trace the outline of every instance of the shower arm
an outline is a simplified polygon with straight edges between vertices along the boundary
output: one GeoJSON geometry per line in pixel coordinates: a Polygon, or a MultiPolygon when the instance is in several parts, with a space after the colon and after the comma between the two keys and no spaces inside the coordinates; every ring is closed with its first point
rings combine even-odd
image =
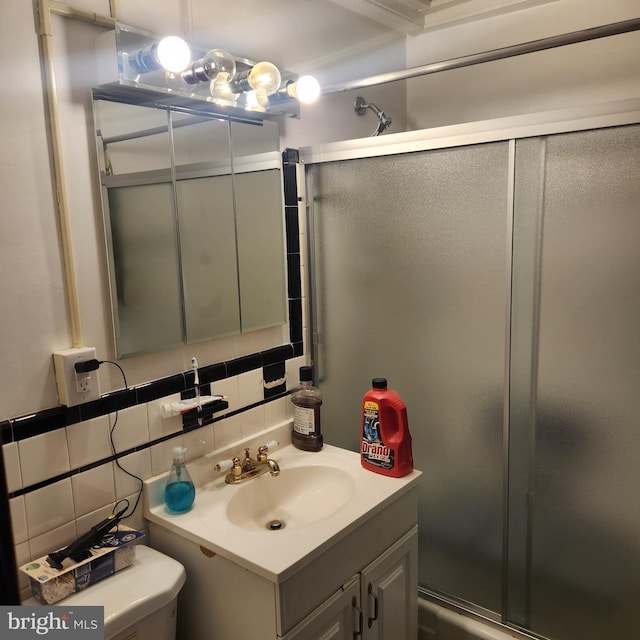
{"type": "Polygon", "coordinates": [[[377,128],[372,135],[377,136],[384,132],[392,123],[392,118],[389,116],[376,105],[372,103],[367,103],[363,97],[358,96],[354,104],[354,109],[358,115],[364,115],[367,109],[370,109],[378,117],[379,121],[377,128]]]}

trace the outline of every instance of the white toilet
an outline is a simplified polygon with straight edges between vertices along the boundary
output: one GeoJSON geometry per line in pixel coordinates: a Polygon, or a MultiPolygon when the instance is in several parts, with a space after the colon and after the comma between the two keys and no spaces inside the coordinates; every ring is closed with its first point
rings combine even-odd
{"type": "Polygon", "coordinates": [[[104,605],[104,640],[175,640],[176,626],[176,602],[178,594],[186,579],[185,569],[179,562],[149,547],[137,545],[133,564],[98,583],[63,600],[58,604],[66,606],[104,605]]]}

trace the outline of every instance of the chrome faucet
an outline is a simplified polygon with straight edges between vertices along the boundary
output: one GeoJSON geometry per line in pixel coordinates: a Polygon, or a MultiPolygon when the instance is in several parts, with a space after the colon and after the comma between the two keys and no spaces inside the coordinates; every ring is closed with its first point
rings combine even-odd
{"type": "Polygon", "coordinates": [[[215,467],[215,471],[224,471],[230,468],[229,472],[225,477],[226,484],[239,484],[268,472],[273,476],[279,475],[280,471],[278,463],[268,457],[269,446],[264,445],[259,447],[256,459],[251,458],[249,447],[244,449],[244,458],[235,457],[228,463],[218,463],[215,467]]]}

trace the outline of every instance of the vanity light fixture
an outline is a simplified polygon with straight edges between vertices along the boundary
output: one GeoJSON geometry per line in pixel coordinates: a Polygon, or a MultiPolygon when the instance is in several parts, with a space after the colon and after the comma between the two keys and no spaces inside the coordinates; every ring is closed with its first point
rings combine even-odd
{"type": "Polygon", "coordinates": [[[265,61],[255,62],[216,48],[206,49],[190,46],[176,35],[166,38],[116,22],[113,31],[103,33],[96,41],[100,89],[111,95],[125,98],[135,103],[142,101],[159,106],[170,104],[183,108],[231,115],[252,120],[260,120],[270,115],[299,116],[299,103],[310,100],[309,93],[319,95],[319,88],[313,89],[313,81],[299,79],[296,73],[278,68],[275,64],[265,61]]]}

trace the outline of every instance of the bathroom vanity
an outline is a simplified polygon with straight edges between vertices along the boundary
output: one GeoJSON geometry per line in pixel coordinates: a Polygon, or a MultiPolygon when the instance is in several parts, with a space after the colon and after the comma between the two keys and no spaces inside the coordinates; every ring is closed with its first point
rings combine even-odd
{"type": "Polygon", "coordinates": [[[257,633],[260,638],[291,640],[358,637],[392,640],[415,639],[417,631],[417,484],[421,474],[417,470],[402,478],[388,478],[362,469],[358,454],[326,445],[319,453],[301,452],[289,444],[270,454],[278,463],[281,473],[274,478],[268,473],[237,486],[226,484],[223,475],[213,471],[215,461],[203,457],[188,465],[197,486],[196,503],[190,512],[180,515],[167,514],[161,499],[164,476],[158,476],[145,482],[145,510],[152,546],[179,560],[186,567],[187,579],[178,604],[178,637],[184,640],[205,640],[257,633]]]}

